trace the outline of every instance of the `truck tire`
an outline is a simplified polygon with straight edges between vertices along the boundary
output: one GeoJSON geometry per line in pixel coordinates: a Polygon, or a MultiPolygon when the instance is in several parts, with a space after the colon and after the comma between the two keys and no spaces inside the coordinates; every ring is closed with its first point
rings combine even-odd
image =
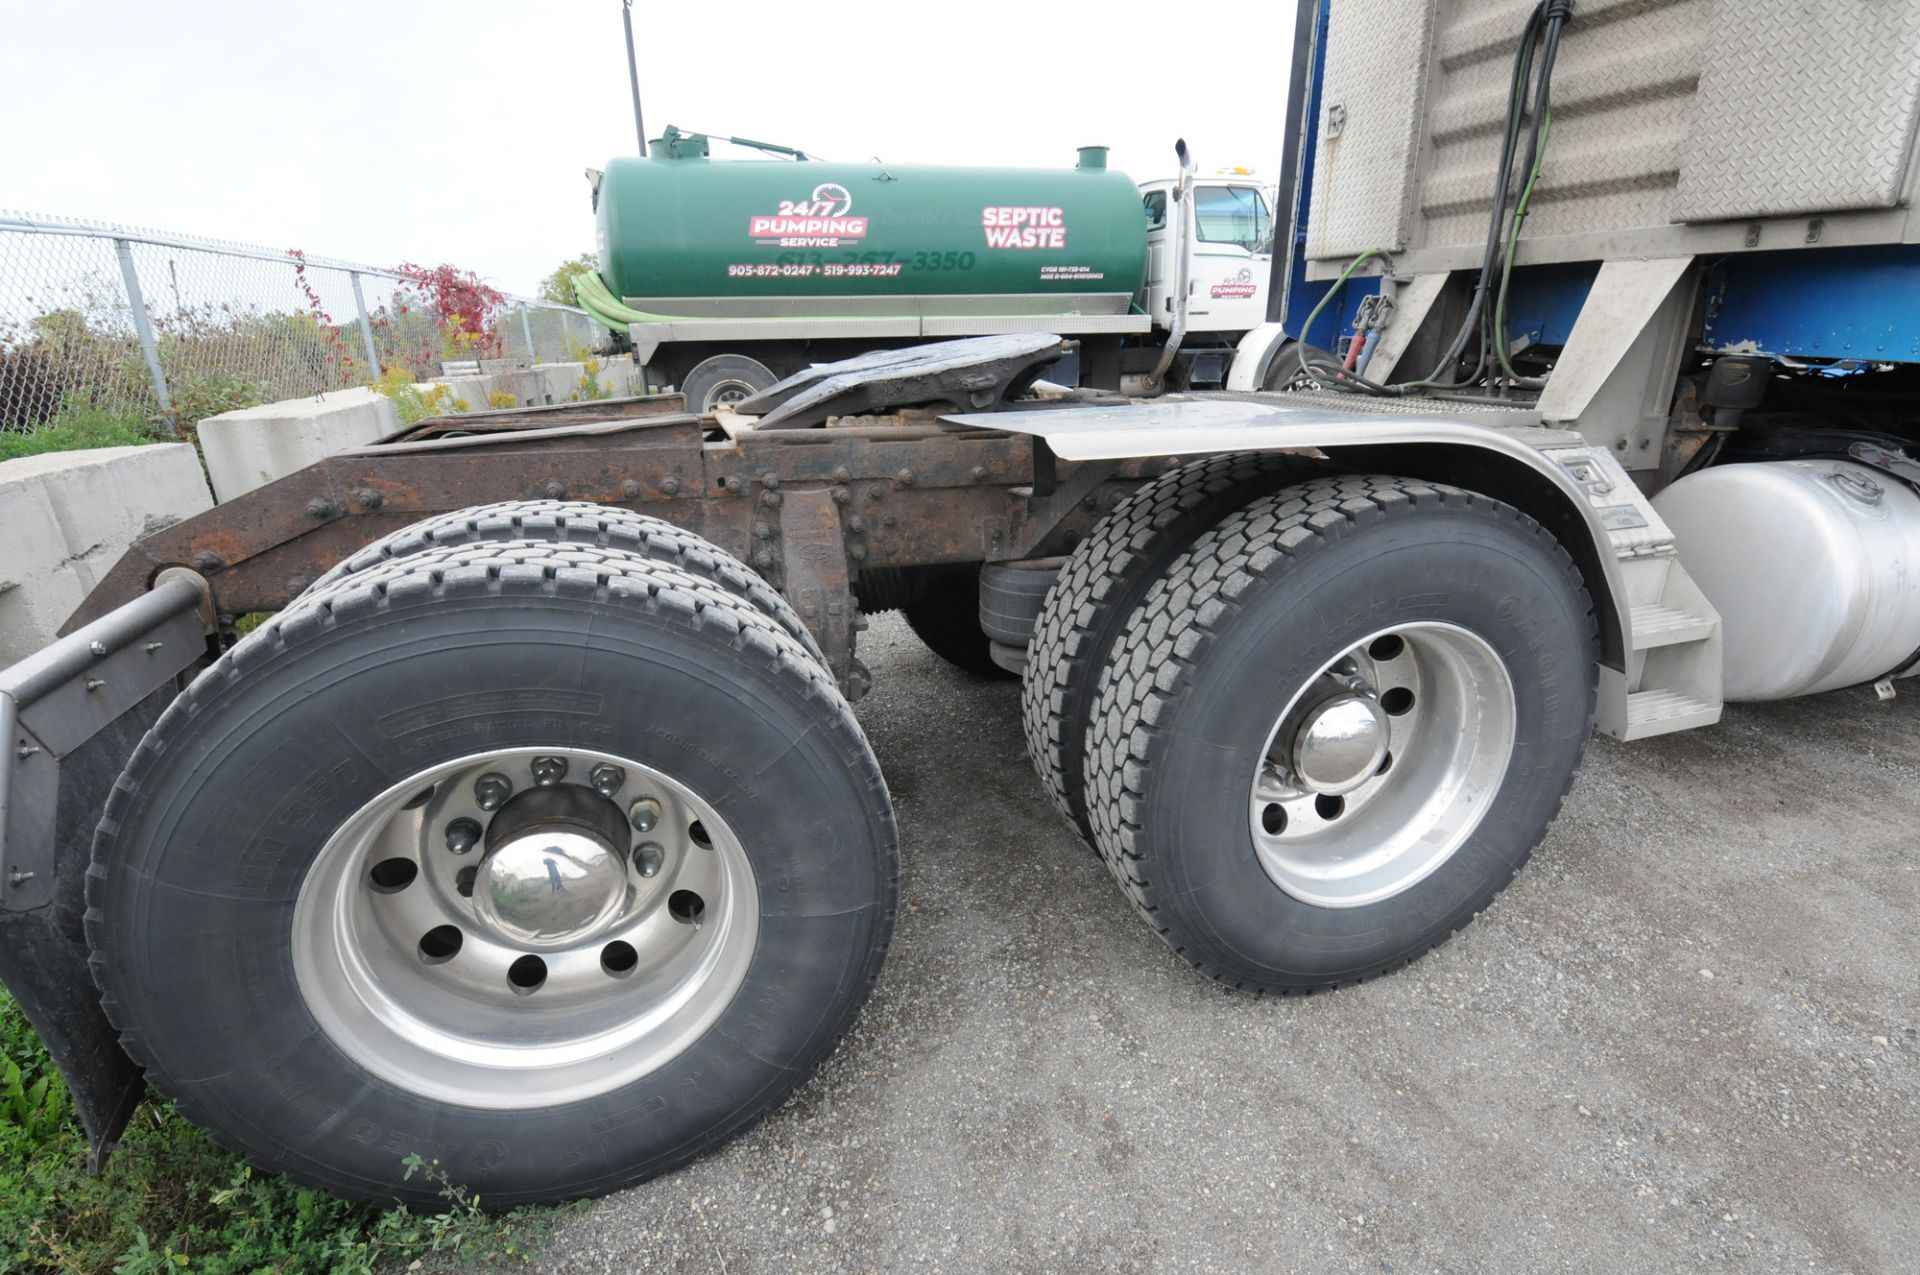
{"type": "Polygon", "coordinates": [[[1008,678],[1014,675],[991,660],[990,640],[980,625],[980,567],[971,565],[946,568],[929,581],[921,599],[900,608],[913,633],[941,659],[973,675],[994,679],[1008,678]]]}
{"type": "Polygon", "coordinates": [[[1396,969],[1443,941],[1489,904],[1523,864],[1558,811],[1591,727],[1598,655],[1593,608],[1571,559],[1550,533],[1510,506],[1457,489],[1391,477],[1333,477],[1264,496],[1201,537],[1155,583],[1110,659],[1088,733],[1088,803],[1098,847],[1124,893],[1172,949],[1205,974],[1248,991],[1287,994],[1335,988],[1396,969]]]}
{"type": "Polygon", "coordinates": [[[1325,472],[1326,463],[1280,454],[1232,454],[1187,463],[1135,491],[1100,522],[1057,574],[1032,632],[1023,679],[1022,714],[1028,752],[1054,806],[1090,846],[1093,838],[1084,803],[1085,732],[1099,677],[1113,647],[1145,593],[1197,536],[1252,500],[1287,483],[1325,472]]]}
{"type": "Polygon", "coordinates": [[[434,1206],[438,1189],[404,1162],[417,1154],[494,1206],[597,1194],[675,1168],[745,1129],[810,1076],[848,1029],[878,974],[893,923],[899,861],[895,823],[878,765],[832,678],[781,628],[736,595],[674,566],[598,546],[516,542],[439,548],[377,566],[273,618],[223,656],[170,706],[118,779],[96,836],[85,924],[105,1010],[152,1084],[217,1140],[264,1167],[347,1197],[434,1206]]]}
{"type": "Polygon", "coordinates": [[[499,502],[457,510],[408,525],[360,549],[325,572],[301,596],[302,601],[328,589],[344,578],[432,548],[489,542],[530,541],[599,546],[670,564],[708,580],[749,602],[803,645],[824,667],[826,660],[814,636],[787,601],[747,564],[704,538],[658,518],[592,502],[543,499],[499,502]]]}
{"type": "Polygon", "coordinates": [[[720,354],[708,358],[695,365],[682,380],[680,391],[686,399],[689,411],[703,415],[710,413],[717,408],[741,401],[775,384],[778,379],[771,370],[757,360],[738,354],[720,354]]]}
{"type": "MultiPolygon", "coordinates": [[[[1316,389],[1320,387],[1319,382],[1310,372],[1303,371],[1300,366],[1301,343],[1290,339],[1283,342],[1272,356],[1262,376],[1262,389],[1271,393],[1296,389],[1316,389]]],[[[1339,365],[1343,360],[1323,348],[1309,344],[1303,348],[1309,360],[1325,365],[1339,365]]]]}

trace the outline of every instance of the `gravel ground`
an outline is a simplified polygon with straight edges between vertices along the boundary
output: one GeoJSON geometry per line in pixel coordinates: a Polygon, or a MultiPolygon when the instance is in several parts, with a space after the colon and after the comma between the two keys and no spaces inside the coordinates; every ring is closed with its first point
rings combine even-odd
{"type": "Polygon", "coordinates": [[[908,863],[899,925],[878,991],[849,1041],[793,1102],[720,1154],[571,1217],[543,1260],[555,1272],[1029,1271],[1920,1271],[1920,683],[1888,705],[1861,690],[1732,711],[1718,728],[1628,746],[1598,739],[1544,849],[1489,913],[1408,971],[1325,998],[1264,1002],[1224,991],[1187,969],[1130,912],[1100,864],[1048,809],[1022,748],[1015,684],[972,680],[941,664],[891,615],[862,639],[878,687],[859,709],[892,789],[908,863]]]}

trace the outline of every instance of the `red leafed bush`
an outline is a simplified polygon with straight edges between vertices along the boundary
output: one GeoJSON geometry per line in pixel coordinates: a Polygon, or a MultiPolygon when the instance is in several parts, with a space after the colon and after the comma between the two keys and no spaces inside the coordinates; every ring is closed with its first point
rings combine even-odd
{"type": "Polygon", "coordinates": [[[496,321],[506,302],[502,294],[484,283],[477,274],[444,263],[434,267],[424,267],[408,262],[393,269],[408,281],[408,289],[417,299],[417,303],[433,315],[449,344],[480,357],[497,357],[504,346],[496,321]]]}

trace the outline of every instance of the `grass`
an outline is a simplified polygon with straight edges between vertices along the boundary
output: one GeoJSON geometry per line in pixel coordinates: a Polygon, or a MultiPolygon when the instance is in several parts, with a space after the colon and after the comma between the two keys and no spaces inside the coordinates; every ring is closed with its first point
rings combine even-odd
{"type": "Polygon", "coordinates": [[[186,1271],[220,1275],[390,1271],[422,1260],[434,1267],[508,1269],[524,1266],[549,1233],[553,1211],[528,1209],[493,1216],[433,1163],[409,1156],[403,1163],[406,1177],[422,1175],[439,1186],[446,1208],[437,1214],[346,1203],[260,1171],[220,1148],[155,1098],[142,1105],[102,1177],[85,1173],[85,1142],[58,1076],[37,1037],[11,998],[0,991],[0,1271],[58,1272],[62,1275],[154,1275],[186,1271]]]}
{"type": "Polygon", "coordinates": [[[157,427],[140,417],[76,407],[64,411],[45,425],[31,432],[0,432],[0,461],[53,452],[153,443],[163,440],[157,427]]]}

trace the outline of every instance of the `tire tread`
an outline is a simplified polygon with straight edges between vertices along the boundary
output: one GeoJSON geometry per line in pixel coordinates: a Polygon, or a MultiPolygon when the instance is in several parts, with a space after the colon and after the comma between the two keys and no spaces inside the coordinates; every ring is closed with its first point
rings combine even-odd
{"type": "MultiPolygon", "coordinates": [[[[424,606],[478,594],[538,601],[558,597],[588,598],[643,612],[708,636],[718,646],[752,657],[771,677],[813,702],[820,716],[818,729],[838,738],[837,750],[864,789],[871,808],[884,812],[885,870],[879,885],[883,901],[853,994],[845,998],[836,1019],[816,1037],[820,1047],[793,1068],[799,1079],[812,1074],[843,1040],[879,975],[895,921],[900,865],[897,836],[884,779],[851,709],[822,664],[760,608],[714,580],[628,550],[564,542],[446,543],[405,555],[386,555],[274,616],[224,654],[171,703],[134,752],[108,797],[87,868],[85,927],[90,965],[105,1012],[128,1056],[143,1069],[150,1084],[221,1146],[300,1184],[356,1198],[391,1201],[351,1183],[323,1180],[270,1150],[247,1144],[223,1123],[220,1111],[199,1100],[190,1086],[177,1085],[158,1061],[117,989],[117,971],[126,959],[106,919],[121,881],[115,869],[125,824],[144,778],[189,723],[260,665],[289,656],[356,616],[424,606]]],[[[668,1170],[721,1144],[769,1112],[789,1090],[744,1107],[740,1117],[685,1148],[668,1170]]],[[[580,1189],[595,1195],[643,1179],[614,1175],[580,1189]]]]}
{"type": "Polygon", "coordinates": [[[1129,613],[1169,561],[1221,518],[1274,488],[1326,470],[1326,462],[1279,453],[1222,454],[1184,464],[1136,490],[1097,525],[1057,574],[1034,626],[1022,688],[1022,722],[1029,754],[1054,807],[1090,845],[1093,837],[1084,799],[1085,728],[1098,688],[1094,685],[1129,613]]]}
{"type": "MultiPolygon", "coordinates": [[[[1086,769],[1088,810],[1096,847],[1128,902],[1178,956],[1216,981],[1255,994],[1301,995],[1353,985],[1402,968],[1457,933],[1504,889],[1528,855],[1523,855],[1474,908],[1433,943],[1357,974],[1308,986],[1264,987],[1235,978],[1164,919],[1139,840],[1143,778],[1169,734],[1165,720],[1207,656],[1217,633],[1240,612],[1253,589],[1327,548],[1346,531],[1413,513],[1440,508],[1513,523],[1555,563],[1582,604],[1587,645],[1597,654],[1598,621],[1577,567],[1557,538],[1512,506],[1457,488],[1400,476],[1342,476],[1319,478],[1257,499],[1196,539],[1149,589],[1106,664],[1088,728],[1086,769]]],[[[1571,769],[1552,801],[1550,818],[1557,815],[1573,780],[1571,769]]],[[[1586,678],[1586,717],[1592,720],[1597,686],[1586,678]]]]}

